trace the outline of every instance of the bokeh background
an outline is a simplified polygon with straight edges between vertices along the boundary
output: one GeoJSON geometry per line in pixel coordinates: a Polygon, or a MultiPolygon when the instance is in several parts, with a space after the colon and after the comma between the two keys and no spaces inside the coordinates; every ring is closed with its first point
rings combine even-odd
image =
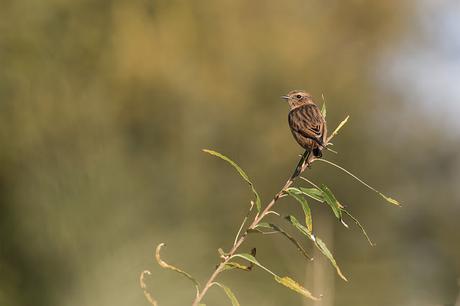
{"type": "MultiPolygon", "coordinates": [[[[244,252],[256,245],[259,260],[281,275],[290,275],[315,293],[325,295],[319,306],[374,305],[455,305],[459,295],[460,259],[460,123],[460,4],[457,0],[323,1],[297,0],[284,1],[240,0],[165,1],[149,0],[118,1],[2,0],[0,16],[0,306],[148,305],[139,286],[139,273],[147,268],[153,273],[146,283],[161,305],[189,305],[194,295],[193,286],[179,275],[160,269],[152,258],[155,245],[166,241],[163,257],[204,281],[217,263],[217,247],[229,248],[252,196],[247,187],[228,165],[201,152],[201,148],[212,148],[233,158],[248,172],[266,203],[290,174],[301,151],[291,136],[287,124],[287,105],[278,97],[292,89],[308,89],[321,105],[323,93],[328,105],[328,124],[332,128],[349,113],[351,120],[334,142],[339,155],[324,154],[404,203],[402,208],[393,207],[329,165],[316,163],[308,175],[315,182],[327,184],[362,222],[377,245],[371,248],[355,226],[348,230],[336,222],[328,208],[315,204],[313,210],[316,233],[327,243],[350,282],[343,282],[321,255],[307,263],[283,237],[252,236],[243,247],[244,252]]],[[[314,305],[274,282],[267,273],[257,270],[250,273],[230,271],[220,280],[234,290],[242,305],[314,305]]],[[[224,294],[215,287],[206,298],[206,305],[229,305],[224,294]]],[[[294,202],[284,199],[277,208],[282,213],[302,213],[294,202]]]]}

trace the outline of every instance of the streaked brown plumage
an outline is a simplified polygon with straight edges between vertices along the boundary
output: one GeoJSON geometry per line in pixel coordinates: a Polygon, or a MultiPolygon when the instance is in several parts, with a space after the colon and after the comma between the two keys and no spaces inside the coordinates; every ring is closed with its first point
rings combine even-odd
{"type": "Polygon", "coordinates": [[[311,153],[316,157],[321,157],[327,137],[327,129],[326,122],[319,108],[313,101],[312,96],[304,91],[298,90],[294,90],[282,97],[289,103],[290,109],[288,119],[290,128],[293,135],[298,144],[311,153]]]}

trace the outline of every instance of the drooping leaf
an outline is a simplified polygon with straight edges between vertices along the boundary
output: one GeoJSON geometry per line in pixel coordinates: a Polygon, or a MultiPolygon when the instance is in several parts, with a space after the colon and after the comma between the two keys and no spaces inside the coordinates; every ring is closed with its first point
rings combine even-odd
{"type": "Polygon", "coordinates": [[[289,241],[291,241],[302,254],[305,257],[310,260],[312,260],[312,259],[305,250],[302,246],[295,238],[278,226],[274,224],[270,223],[259,223],[256,227],[256,229],[261,228],[265,228],[270,229],[279,233],[286,237],[289,241]]]}
{"type": "Polygon", "coordinates": [[[304,194],[318,201],[323,202],[325,201],[324,198],[323,192],[320,190],[316,188],[311,188],[299,187],[299,190],[304,194]]]}
{"type": "Polygon", "coordinates": [[[251,189],[255,196],[255,202],[258,213],[259,212],[261,211],[261,202],[260,197],[253,184],[246,173],[242,170],[242,168],[229,158],[226,156],[218,152],[212,150],[204,149],[202,150],[207,153],[220,158],[224,160],[234,167],[243,179],[249,184],[251,189]]]}
{"type": "Polygon", "coordinates": [[[159,265],[163,268],[168,269],[174,271],[183,275],[193,282],[195,286],[197,297],[199,294],[199,283],[188,273],[178,268],[167,263],[161,259],[160,254],[161,248],[166,245],[164,243],[160,243],[156,248],[155,257],[159,265]]]}
{"type": "Polygon", "coordinates": [[[335,268],[337,272],[337,273],[343,280],[348,281],[346,277],[344,276],[334,258],[332,254],[327,247],[323,241],[317,237],[313,237],[315,238],[315,243],[320,251],[326,256],[335,268]]]}
{"type": "Polygon", "coordinates": [[[400,206],[401,205],[400,202],[390,197],[386,196],[383,194],[379,192],[379,195],[385,199],[387,201],[392,204],[400,206]]]}
{"type": "Polygon", "coordinates": [[[332,193],[327,187],[323,185],[321,189],[315,188],[307,188],[301,187],[297,188],[293,187],[287,189],[287,193],[301,194],[305,195],[322,203],[328,204],[331,208],[334,214],[344,226],[348,228],[348,226],[345,222],[342,217],[342,213],[341,212],[342,206],[335,197],[332,193]]]}
{"type": "Polygon", "coordinates": [[[237,257],[242,258],[258,266],[273,276],[277,282],[306,297],[311,299],[318,300],[318,298],[314,297],[311,293],[289,277],[281,277],[276,274],[258,262],[256,258],[253,256],[249,254],[236,254],[231,257],[237,257]]]}
{"type": "Polygon", "coordinates": [[[349,175],[368,188],[378,194],[388,202],[394,205],[400,206],[402,204],[396,200],[392,198],[385,195],[359,178],[355,175],[349,171],[342,167],[328,160],[322,159],[316,159],[318,160],[329,164],[339,169],[349,175]]]}
{"type": "Polygon", "coordinates": [[[328,136],[327,143],[329,143],[331,139],[337,135],[342,127],[346,124],[350,116],[347,116],[337,127],[329,137],[328,136]]]}
{"type": "Polygon", "coordinates": [[[313,240],[313,235],[309,232],[307,228],[300,223],[294,216],[290,215],[285,217],[293,226],[303,234],[307,236],[309,239],[313,240]]]}
{"type": "Polygon", "coordinates": [[[293,216],[287,216],[286,218],[293,226],[315,243],[315,245],[329,260],[336,270],[339,276],[346,281],[347,281],[346,277],[344,276],[336,262],[332,254],[322,240],[312,234],[309,234],[306,228],[299,223],[297,219],[293,216]]]}
{"type": "Polygon", "coordinates": [[[290,187],[285,191],[294,193],[298,195],[305,195],[313,199],[322,203],[323,202],[325,202],[324,198],[323,193],[322,191],[316,188],[294,187],[290,187]]]}
{"type": "Polygon", "coordinates": [[[344,209],[341,210],[352,219],[357,225],[361,230],[365,236],[367,240],[371,246],[375,246],[375,245],[371,240],[366,231],[359,221],[348,211],[344,209]]]}
{"type": "Polygon", "coordinates": [[[292,191],[287,190],[288,194],[299,202],[301,205],[305,215],[305,222],[308,232],[311,233],[313,229],[312,221],[312,217],[310,208],[308,203],[306,199],[292,191]]]}
{"type": "Polygon", "coordinates": [[[323,191],[324,199],[326,202],[331,208],[335,215],[337,219],[342,220],[342,216],[341,205],[337,200],[331,191],[327,186],[323,185],[322,184],[321,189],[323,191]]]}
{"type": "Polygon", "coordinates": [[[145,282],[145,275],[151,275],[151,272],[147,270],[146,270],[142,272],[140,276],[140,286],[143,290],[144,295],[148,302],[153,306],[158,306],[158,305],[157,301],[153,298],[149,292],[148,292],[146,283],[145,282]]]}
{"type": "Polygon", "coordinates": [[[212,285],[216,285],[223,289],[230,301],[231,301],[232,305],[233,306],[240,306],[240,305],[236,297],[229,287],[226,286],[222,284],[217,282],[213,282],[212,285]]]}
{"type": "Polygon", "coordinates": [[[279,283],[300,294],[307,298],[317,301],[321,299],[312,295],[311,292],[306,289],[298,283],[289,277],[286,276],[284,277],[275,276],[275,280],[279,283]]]}

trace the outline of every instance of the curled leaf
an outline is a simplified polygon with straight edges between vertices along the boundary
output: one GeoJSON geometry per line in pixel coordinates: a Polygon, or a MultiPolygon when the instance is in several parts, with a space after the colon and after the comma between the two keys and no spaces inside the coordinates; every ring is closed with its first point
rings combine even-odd
{"type": "Polygon", "coordinates": [[[140,276],[140,287],[143,289],[144,295],[148,302],[153,306],[158,306],[158,304],[157,302],[151,295],[147,290],[147,287],[145,281],[145,275],[151,275],[151,272],[147,270],[146,270],[142,272],[140,276]]]}
{"type": "Polygon", "coordinates": [[[161,248],[166,245],[164,243],[160,243],[156,248],[155,257],[159,265],[163,268],[168,269],[174,271],[183,275],[193,282],[195,286],[196,290],[196,294],[198,297],[199,293],[199,283],[188,273],[178,268],[167,263],[161,259],[160,254],[161,248]]]}
{"type": "Polygon", "coordinates": [[[241,167],[229,158],[226,156],[218,152],[212,150],[204,149],[202,150],[207,153],[220,158],[224,160],[234,167],[243,179],[249,184],[251,189],[255,196],[256,200],[255,204],[256,204],[257,211],[260,212],[261,210],[261,202],[260,197],[253,184],[250,180],[247,174],[243,171],[241,167]]]}
{"type": "Polygon", "coordinates": [[[226,286],[222,284],[217,282],[213,282],[212,285],[216,285],[223,289],[227,296],[230,300],[232,304],[232,306],[240,306],[240,305],[236,297],[229,287],[226,286]]]}

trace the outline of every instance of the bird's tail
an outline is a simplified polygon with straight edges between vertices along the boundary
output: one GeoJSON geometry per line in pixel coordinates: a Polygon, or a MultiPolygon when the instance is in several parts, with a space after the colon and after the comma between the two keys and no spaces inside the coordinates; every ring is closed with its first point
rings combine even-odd
{"type": "Polygon", "coordinates": [[[317,146],[314,148],[313,148],[312,152],[314,156],[314,157],[321,158],[322,156],[322,151],[323,147],[319,148],[321,147],[317,146]]]}

